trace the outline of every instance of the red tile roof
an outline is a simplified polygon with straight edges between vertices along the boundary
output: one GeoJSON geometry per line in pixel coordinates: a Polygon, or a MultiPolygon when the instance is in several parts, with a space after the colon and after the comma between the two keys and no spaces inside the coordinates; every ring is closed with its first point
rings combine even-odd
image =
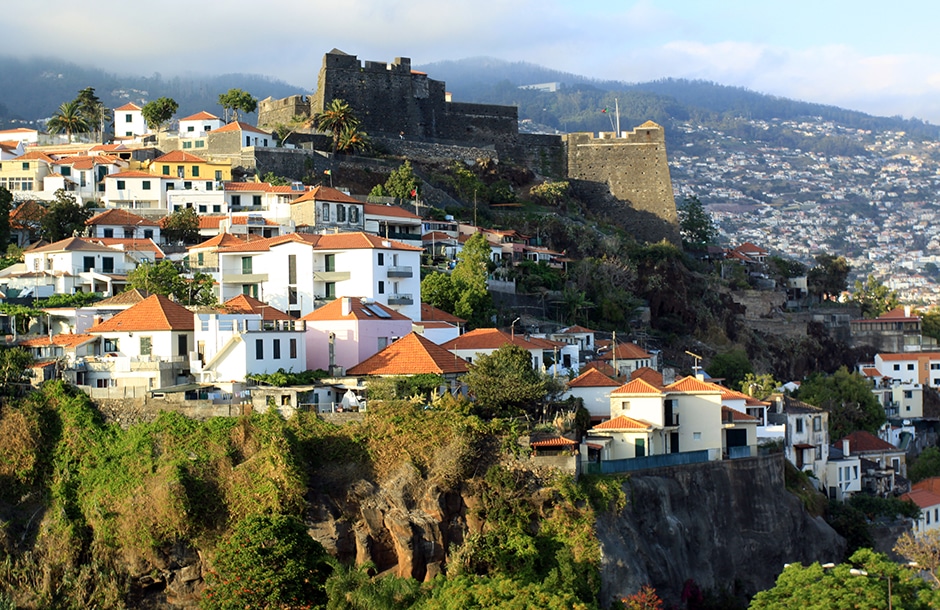
{"type": "Polygon", "coordinates": [[[107,210],[91,218],[84,223],[87,225],[107,225],[130,226],[158,226],[157,222],[148,219],[137,215],[122,209],[115,208],[107,210]]]}
{"type": "Polygon", "coordinates": [[[567,387],[617,387],[621,385],[620,382],[614,380],[596,369],[588,369],[569,382],[567,387]]]}
{"type": "MultiPolygon", "coordinates": [[[[248,225],[248,215],[234,215],[230,217],[224,214],[222,215],[199,215],[198,220],[199,224],[198,226],[199,230],[216,229],[221,225],[222,221],[230,219],[232,226],[239,225],[248,225]]],[[[277,222],[266,218],[262,218],[263,224],[267,226],[278,226],[277,222]]]]}
{"type": "Polygon", "coordinates": [[[929,360],[940,360],[940,352],[913,352],[909,353],[879,353],[878,356],[885,361],[906,361],[929,360]]]}
{"type": "Polygon", "coordinates": [[[612,378],[620,378],[621,376],[608,362],[594,360],[589,362],[584,366],[584,370],[595,369],[612,378]]]}
{"type": "Polygon", "coordinates": [[[723,418],[730,417],[733,422],[739,422],[743,423],[752,422],[759,422],[759,419],[726,406],[721,406],[723,418]]]}
{"type": "Polygon", "coordinates": [[[94,335],[88,334],[60,334],[50,337],[47,336],[21,341],[18,345],[22,347],[28,347],[32,348],[50,346],[60,346],[66,348],[72,348],[97,339],[94,335]]]}
{"type": "Polygon", "coordinates": [[[919,508],[924,509],[940,505],[940,496],[929,490],[916,488],[911,491],[900,496],[900,500],[905,501],[910,501],[917,505],[919,508]]]}
{"type": "Polygon", "coordinates": [[[457,374],[466,373],[469,369],[467,362],[418,334],[412,332],[347,371],[348,375],[411,375],[427,373],[440,374],[457,374]]]}
{"type": "Polygon", "coordinates": [[[370,203],[363,203],[363,210],[364,214],[376,216],[384,216],[404,218],[419,220],[422,218],[402,208],[390,205],[382,205],[370,203]]]}
{"type": "Polygon", "coordinates": [[[257,128],[241,121],[234,121],[220,128],[213,130],[213,133],[220,133],[240,131],[245,131],[263,134],[266,135],[270,135],[270,133],[257,128]]]}
{"type": "Polygon", "coordinates": [[[163,259],[165,255],[161,248],[151,239],[125,238],[99,238],[86,238],[93,242],[127,252],[149,252],[153,254],[155,260],[163,259]]]}
{"type": "Polygon", "coordinates": [[[306,191],[302,190],[295,190],[291,185],[272,185],[268,183],[260,182],[225,182],[223,186],[225,191],[250,192],[271,192],[285,194],[294,194],[301,195],[306,191]]]}
{"type": "Polygon", "coordinates": [[[579,444],[578,442],[564,437],[553,437],[551,438],[530,442],[530,447],[539,448],[562,447],[571,447],[579,444]]]}
{"type": "Polygon", "coordinates": [[[634,370],[631,374],[631,380],[641,379],[649,383],[654,386],[659,387],[663,387],[663,375],[657,371],[649,367],[644,366],[634,370]]]}
{"type": "Polygon", "coordinates": [[[142,171],[136,170],[128,170],[108,175],[104,179],[123,179],[132,178],[153,179],[157,179],[161,180],[166,179],[172,179],[168,176],[163,176],[142,171]]]}
{"type": "Polygon", "coordinates": [[[119,332],[150,331],[194,331],[194,317],[192,312],[162,295],[152,295],[139,303],[103,322],[92,327],[88,332],[92,333],[119,332]]]}
{"type": "Polygon", "coordinates": [[[913,489],[923,489],[931,492],[940,495],[940,477],[929,477],[911,485],[913,489]]]}
{"type": "Polygon", "coordinates": [[[158,157],[152,161],[153,164],[160,163],[208,163],[205,159],[181,150],[175,150],[158,157]]]}
{"type": "Polygon", "coordinates": [[[111,297],[92,304],[96,308],[114,306],[127,306],[136,304],[146,299],[150,295],[138,289],[130,289],[111,297]]]}
{"type": "Polygon", "coordinates": [[[205,111],[201,111],[197,113],[178,120],[183,121],[189,121],[212,120],[217,120],[220,118],[205,111]]]}
{"type": "Polygon", "coordinates": [[[841,448],[843,440],[849,440],[849,447],[850,453],[893,452],[900,452],[902,450],[866,431],[855,431],[839,441],[836,445],[841,448]]]}
{"type": "Polygon", "coordinates": [[[335,299],[329,303],[305,315],[301,319],[307,321],[320,321],[349,320],[353,319],[378,321],[389,320],[401,321],[410,319],[400,313],[385,306],[380,303],[372,301],[368,303],[369,307],[377,308],[388,314],[389,318],[381,318],[368,311],[366,306],[360,297],[342,297],[335,299]],[[349,299],[350,313],[344,316],[342,312],[344,299],[349,299]]]}
{"type": "Polygon", "coordinates": [[[597,332],[595,331],[579,325],[575,325],[561,330],[559,334],[591,334],[597,332]]]}
{"type": "Polygon", "coordinates": [[[361,232],[322,234],[291,233],[252,242],[243,246],[226,248],[225,252],[235,252],[248,251],[253,252],[268,251],[272,247],[285,243],[296,242],[309,244],[316,250],[380,249],[386,249],[403,251],[424,251],[419,247],[413,246],[393,240],[387,240],[375,235],[368,234],[361,232]]]}
{"type": "Polygon", "coordinates": [[[633,394],[656,395],[662,395],[663,389],[650,383],[643,379],[635,379],[611,392],[611,394],[633,394]]]}
{"type": "Polygon", "coordinates": [[[692,376],[688,376],[673,383],[665,387],[666,392],[697,393],[716,393],[721,394],[722,390],[718,388],[715,384],[704,382],[692,376]]]}
{"type": "Polygon", "coordinates": [[[518,334],[514,336],[509,333],[493,328],[479,328],[464,334],[441,345],[446,350],[479,350],[498,349],[506,345],[513,344],[528,350],[543,349],[542,345],[526,340],[524,336],[518,334]]]}
{"type": "Polygon", "coordinates": [[[142,108],[133,103],[128,103],[118,108],[114,109],[116,111],[134,111],[134,110],[138,111],[142,110],[142,108]]]}
{"type": "Polygon", "coordinates": [[[244,294],[240,294],[230,299],[223,304],[221,308],[229,313],[261,314],[263,320],[271,321],[288,320],[293,320],[291,316],[253,297],[244,294]]]}
{"type": "Polygon", "coordinates": [[[246,240],[225,232],[223,232],[199,244],[189,247],[188,250],[194,250],[218,247],[219,248],[225,248],[244,245],[248,243],[246,240]]]}
{"type": "Polygon", "coordinates": [[[89,239],[74,237],[69,237],[36,249],[32,251],[38,253],[72,251],[115,252],[115,249],[89,239]]]}
{"type": "MultiPolygon", "coordinates": [[[[634,343],[618,343],[616,347],[616,356],[618,360],[627,360],[648,359],[652,356],[634,343]]],[[[603,360],[613,360],[613,350],[606,352],[599,357],[603,360]]]]}
{"type": "Polygon", "coordinates": [[[426,303],[421,303],[421,321],[438,321],[447,322],[456,325],[465,324],[466,320],[449,313],[426,303]]]}
{"type": "Polygon", "coordinates": [[[363,205],[363,202],[348,195],[334,188],[323,186],[322,185],[307,191],[300,197],[292,201],[291,204],[309,201],[322,201],[338,203],[349,203],[363,205]]]}
{"type": "Polygon", "coordinates": [[[651,424],[622,415],[621,415],[593,427],[592,430],[609,430],[613,431],[624,430],[648,430],[653,427],[651,424]]]}

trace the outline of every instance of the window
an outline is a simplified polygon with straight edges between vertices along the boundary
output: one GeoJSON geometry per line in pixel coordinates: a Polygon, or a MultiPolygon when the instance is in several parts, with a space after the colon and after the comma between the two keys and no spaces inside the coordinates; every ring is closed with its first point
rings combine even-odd
{"type": "Polygon", "coordinates": [[[378,294],[385,294],[385,282],[383,281],[378,281],[378,294]]]}
{"type": "Polygon", "coordinates": [[[150,190],[151,186],[151,182],[149,180],[146,180],[142,181],[142,189],[145,190],[150,190]]]}
{"type": "Polygon", "coordinates": [[[349,222],[354,224],[358,224],[359,220],[359,211],[358,206],[350,206],[349,211],[349,222]]]}
{"type": "Polygon", "coordinates": [[[380,351],[388,346],[388,338],[386,337],[378,337],[377,340],[377,347],[379,351],[380,351]]]}
{"type": "Polygon", "coordinates": [[[93,256],[83,256],[83,271],[86,272],[92,271],[94,268],[94,262],[95,260],[93,256]]]}
{"type": "Polygon", "coordinates": [[[188,339],[187,335],[182,334],[178,336],[178,356],[186,356],[188,351],[188,339]]]}
{"type": "MultiPolygon", "coordinates": [[[[813,431],[817,432],[822,430],[821,429],[821,418],[820,416],[817,416],[813,417],[813,431]]],[[[821,458],[816,458],[819,459],[821,458]]]]}
{"type": "Polygon", "coordinates": [[[630,409],[630,401],[622,401],[621,404],[621,410],[625,411],[629,411],[630,409]]]}
{"type": "Polygon", "coordinates": [[[290,254],[288,257],[288,285],[295,285],[297,282],[296,255],[290,254]]]}
{"type": "Polygon", "coordinates": [[[263,343],[263,339],[256,339],[255,344],[255,356],[257,360],[263,360],[264,356],[263,343]]]}
{"type": "Polygon", "coordinates": [[[892,468],[895,472],[896,473],[900,474],[900,459],[895,457],[896,458],[892,458],[892,468]]]}
{"type": "Polygon", "coordinates": [[[637,438],[635,441],[635,457],[645,457],[645,439],[637,438]]]}
{"type": "Polygon", "coordinates": [[[252,205],[255,206],[260,207],[262,204],[262,197],[259,195],[255,195],[253,196],[252,205]]]}
{"type": "Polygon", "coordinates": [[[205,181],[205,189],[208,191],[212,191],[213,189],[213,184],[211,181],[207,181],[206,183],[205,181]]]}
{"type": "Polygon", "coordinates": [[[803,431],[803,422],[802,418],[798,418],[795,420],[796,432],[798,433],[802,433],[803,431]]]}
{"type": "Polygon", "coordinates": [[[204,253],[200,252],[201,253],[197,253],[197,265],[199,266],[203,266],[204,264],[204,253]]]}
{"type": "Polygon", "coordinates": [[[117,180],[116,183],[116,188],[120,190],[124,190],[126,188],[125,185],[125,181],[123,180],[117,180]]]}
{"type": "Polygon", "coordinates": [[[328,254],[324,256],[324,268],[325,272],[335,272],[336,268],[335,264],[335,260],[336,254],[328,254]]]}
{"type": "Polygon", "coordinates": [[[216,170],[215,173],[214,177],[215,181],[222,181],[222,171],[220,170],[216,170]]]}
{"type": "Polygon", "coordinates": [[[258,298],[258,284],[246,284],[242,286],[242,293],[246,295],[251,296],[254,298],[258,298]]]}
{"type": "Polygon", "coordinates": [[[298,293],[297,288],[292,286],[293,287],[288,287],[288,297],[290,305],[296,305],[298,302],[298,293]]]}
{"type": "Polygon", "coordinates": [[[297,358],[297,339],[289,339],[289,356],[292,360],[297,358]]]}
{"type": "Polygon", "coordinates": [[[113,228],[107,228],[103,230],[103,234],[104,238],[113,238],[114,236],[114,232],[113,228]]]}
{"type": "Polygon", "coordinates": [[[701,432],[693,432],[693,440],[700,441],[701,439],[701,432]]]}
{"type": "Polygon", "coordinates": [[[380,252],[378,254],[378,266],[384,266],[384,253],[380,252]]]}
{"type": "Polygon", "coordinates": [[[221,213],[221,205],[213,205],[212,208],[213,209],[213,213],[221,213]]]}
{"type": "Polygon", "coordinates": [[[930,365],[930,369],[933,370],[940,370],[940,363],[931,363],[930,365]]]}
{"type": "Polygon", "coordinates": [[[104,338],[103,343],[103,348],[106,353],[117,352],[119,351],[119,343],[117,338],[104,338]]]}
{"type": "Polygon", "coordinates": [[[196,140],[195,143],[195,147],[197,148],[201,148],[205,146],[205,144],[203,140],[196,140]]]}
{"type": "Polygon", "coordinates": [[[913,371],[915,368],[914,364],[908,364],[907,366],[907,370],[909,371],[913,371]]]}
{"type": "Polygon", "coordinates": [[[330,221],[330,208],[328,203],[323,203],[321,209],[321,215],[323,221],[330,221]]]}
{"type": "Polygon", "coordinates": [[[24,170],[28,171],[30,168],[29,162],[28,161],[26,162],[22,162],[22,170],[24,170]]]}
{"type": "Polygon", "coordinates": [[[337,222],[346,222],[346,207],[343,205],[337,205],[336,212],[337,212],[336,217],[337,222]]]}
{"type": "Polygon", "coordinates": [[[242,274],[252,274],[252,257],[248,256],[249,257],[241,257],[242,274]]]}
{"type": "Polygon", "coordinates": [[[192,182],[190,181],[184,181],[184,189],[186,189],[188,190],[192,188],[192,182]]]}
{"type": "Polygon", "coordinates": [[[186,131],[189,132],[193,132],[195,131],[195,127],[192,125],[188,125],[186,131]]]}
{"type": "Polygon", "coordinates": [[[280,359],[281,355],[280,346],[280,339],[273,339],[273,359],[280,359]]]}
{"type": "Polygon", "coordinates": [[[162,174],[165,175],[169,176],[170,174],[170,166],[168,165],[163,165],[162,168],[162,174]]]}
{"type": "Polygon", "coordinates": [[[191,141],[184,141],[182,144],[182,148],[185,149],[191,149],[193,144],[191,141]]]}
{"type": "Polygon", "coordinates": [[[201,203],[198,207],[198,212],[201,214],[206,214],[208,209],[206,205],[202,204],[201,203]]]}
{"type": "Polygon", "coordinates": [[[199,177],[200,173],[199,172],[199,167],[194,165],[192,168],[192,177],[199,177]]]}
{"type": "Polygon", "coordinates": [[[108,273],[114,273],[114,257],[102,257],[102,272],[107,274],[108,273]]]}
{"type": "Polygon", "coordinates": [[[900,365],[898,364],[894,364],[893,366],[893,370],[895,371],[899,371],[900,369],[900,365]]]}
{"type": "Polygon", "coordinates": [[[902,393],[904,394],[904,398],[909,399],[913,398],[913,391],[911,390],[906,390],[902,393]]]}
{"type": "Polygon", "coordinates": [[[240,200],[240,195],[233,195],[231,198],[231,202],[233,206],[239,206],[241,205],[240,200]]]}
{"type": "Polygon", "coordinates": [[[140,344],[139,350],[141,355],[145,355],[149,356],[152,352],[152,337],[148,336],[141,336],[139,340],[140,341],[139,346],[140,344]]]}
{"type": "Polygon", "coordinates": [[[818,461],[822,459],[822,450],[821,445],[816,445],[815,450],[815,460],[817,460],[818,461]]]}
{"type": "Polygon", "coordinates": [[[166,191],[170,191],[175,189],[175,185],[172,183],[168,182],[167,184],[166,182],[166,191]]]}
{"type": "Polygon", "coordinates": [[[71,167],[67,166],[63,166],[61,169],[61,174],[64,176],[71,176],[71,167]]]}
{"type": "Polygon", "coordinates": [[[125,115],[125,122],[127,123],[131,123],[132,121],[132,114],[129,113],[125,115]]]}
{"type": "Polygon", "coordinates": [[[144,232],[144,239],[153,239],[154,235],[154,231],[151,229],[145,229],[144,232]]]}
{"type": "Polygon", "coordinates": [[[336,298],[336,289],[335,282],[325,282],[325,298],[331,300],[336,298]]]}

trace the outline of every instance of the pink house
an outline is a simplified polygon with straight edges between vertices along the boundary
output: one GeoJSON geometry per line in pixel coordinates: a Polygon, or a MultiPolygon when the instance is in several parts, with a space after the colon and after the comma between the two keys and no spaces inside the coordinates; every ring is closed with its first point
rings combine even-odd
{"type": "Polygon", "coordinates": [[[341,297],[301,318],[306,322],[307,368],[329,370],[331,365],[349,368],[369,358],[396,340],[412,332],[412,320],[385,306],[370,299],[355,297],[341,297]]]}

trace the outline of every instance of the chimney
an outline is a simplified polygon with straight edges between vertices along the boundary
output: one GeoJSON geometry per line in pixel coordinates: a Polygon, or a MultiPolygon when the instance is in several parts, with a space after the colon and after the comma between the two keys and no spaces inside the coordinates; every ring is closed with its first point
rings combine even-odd
{"type": "Polygon", "coordinates": [[[662,372],[664,385],[669,385],[675,382],[675,369],[670,367],[665,367],[662,372]]]}
{"type": "Polygon", "coordinates": [[[344,316],[350,315],[352,311],[351,297],[342,297],[341,304],[342,309],[341,314],[344,316]]]}
{"type": "Polygon", "coordinates": [[[845,457],[849,457],[850,453],[850,440],[846,438],[842,440],[842,448],[843,454],[845,457]]]}

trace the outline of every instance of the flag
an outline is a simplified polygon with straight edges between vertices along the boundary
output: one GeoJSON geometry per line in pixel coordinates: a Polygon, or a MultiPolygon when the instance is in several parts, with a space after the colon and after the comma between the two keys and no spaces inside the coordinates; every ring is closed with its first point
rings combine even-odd
{"type": "Polygon", "coordinates": [[[606,107],[601,110],[602,113],[607,113],[608,109],[607,107],[606,107]]]}
{"type": "Polygon", "coordinates": [[[324,171],[324,175],[331,175],[331,169],[330,171],[329,169],[324,171]]]}
{"type": "Polygon", "coordinates": [[[416,198],[418,193],[418,192],[417,188],[413,188],[415,189],[412,189],[411,193],[410,193],[412,197],[416,198]]]}

